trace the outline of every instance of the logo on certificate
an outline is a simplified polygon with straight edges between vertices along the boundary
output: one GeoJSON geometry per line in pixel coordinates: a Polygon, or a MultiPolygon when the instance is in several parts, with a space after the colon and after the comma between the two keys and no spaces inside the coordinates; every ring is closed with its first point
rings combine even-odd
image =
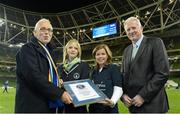
{"type": "Polygon", "coordinates": [[[84,89],[85,87],[85,85],[80,84],[75,86],[79,89],[84,89]]]}

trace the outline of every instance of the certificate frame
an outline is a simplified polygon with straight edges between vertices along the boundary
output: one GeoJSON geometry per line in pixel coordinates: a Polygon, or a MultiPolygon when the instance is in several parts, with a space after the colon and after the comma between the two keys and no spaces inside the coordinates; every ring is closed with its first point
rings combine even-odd
{"type": "Polygon", "coordinates": [[[65,89],[70,95],[72,98],[72,102],[75,107],[76,107],[88,104],[95,103],[99,101],[101,101],[107,98],[107,97],[93,82],[89,79],[81,79],[83,80],[68,81],[63,83],[63,85],[65,89]]]}

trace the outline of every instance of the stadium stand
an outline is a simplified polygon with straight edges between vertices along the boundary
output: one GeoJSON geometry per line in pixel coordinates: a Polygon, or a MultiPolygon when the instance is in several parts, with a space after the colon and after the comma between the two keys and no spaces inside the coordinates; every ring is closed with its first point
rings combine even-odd
{"type": "Polygon", "coordinates": [[[69,39],[76,38],[81,44],[83,53],[82,54],[82,59],[88,62],[93,65],[93,59],[91,54],[92,50],[97,44],[102,43],[108,44],[113,53],[113,62],[121,65],[121,58],[124,48],[130,43],[126,36],[122,25],[125,19],[130,16],[134,16],[138,17],[141,21],[143,25],[144,29],[144,34],[154,36],[158,36],[162,38],[165,43],[171,65],[171,71],[176,73],[180,74],[180,34],[180,13],[179,0],[132,0],[103,0],[94,4],[70,11],[57,13],[40,13],[27,11],[4,5],[5,4],[0,4],[0,64],[0,73],[5,71],[10,72],[15,72],[15,56],[19,48],[25,43],[30,41],[31,39],[33,28],[37,20],[41,18],[47,18],[51,21],[54,28],[53,42],[57,48],[56,51],[57,55],[58,63],[62,62],[62,51],[63,47],[69,39]],[[114,35],[101,37],[96,39],[92,39],[92,29],[96,27],[103,25],[114,22],[118,24],[118,33],[114,35]],[[141,2],[141,4],[138,3],[141,2]]]}

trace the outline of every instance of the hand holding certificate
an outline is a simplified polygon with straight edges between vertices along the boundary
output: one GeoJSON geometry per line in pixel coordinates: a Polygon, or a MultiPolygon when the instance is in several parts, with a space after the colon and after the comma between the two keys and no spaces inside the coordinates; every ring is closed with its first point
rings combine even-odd
{"type": "Polygon", "coordinates": [[[96,86],[90,79],[83,79],[85,80],[81,80],[71,81],[65,82],[63,83],[64,87],[68,93],[69,93],[73,100],[74,101],[72,101],[75,107],[87,104],[94,103],[100,101],[101,101],[107,98],[107,96],[98,88],[96,86]]]}

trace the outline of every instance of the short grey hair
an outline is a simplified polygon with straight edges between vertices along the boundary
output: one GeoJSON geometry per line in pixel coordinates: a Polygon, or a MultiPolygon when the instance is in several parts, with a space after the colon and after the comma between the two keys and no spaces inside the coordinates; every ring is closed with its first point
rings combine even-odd
{"type": "Polygon", "coordinates": [[[44,18],[41,19],[35,24],[34,31],[36,31],[40,23],[45,22],[49,22],[51,25],[51,23],[48,19],[44,18]]]}
{"type": "Polygon", "coordinates": [[[124,24],[123,24],[125,28],[125,26],[126,24],[131,21],[135,21],[140,25],[138,26],[142,26],[139,19],[136,17],[129,17],[129,18],[125,20],[124,24]]]}

